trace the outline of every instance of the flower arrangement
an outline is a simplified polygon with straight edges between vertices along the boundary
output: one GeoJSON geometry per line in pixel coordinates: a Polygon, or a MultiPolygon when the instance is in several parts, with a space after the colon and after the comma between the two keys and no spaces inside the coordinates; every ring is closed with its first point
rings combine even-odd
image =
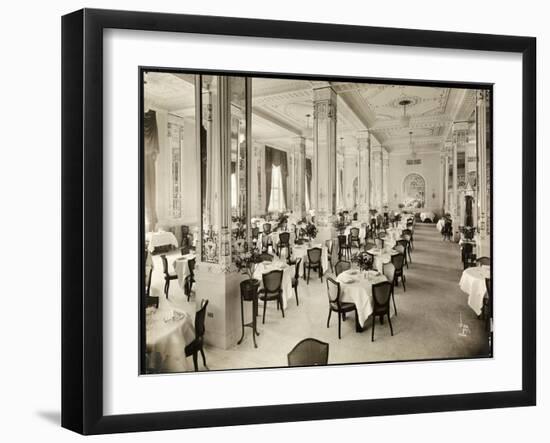
{"type": "Polygon", "coordinates": [[[461,231],[464,236],[464,238],[468,240],[472,240],[474,237],[475,232],[476,228],[472,226],[464,226],[460,228],[461,231]]]}
{"type": "Polygon", "coordinates": [[[307,236],[311,239],[312,239],[316,238],[317,234],[317,230],[316,226],[312,223],[308,223],[305,228],[305,230],[306,236],[307,236]]]}
{"type": "Polygon", "coordinates": [[[410,197],[403,201],[404,207],[414,209],[421,208],[422,206],[422,201],[419,199],[410,197]]]}
{"type": "Polygon", "coordinates": [[[260,256],[256,250],[252,250],[251,252],[245,252],[238,254],[235,258],[235,264],[239,272],[248,276],[249,280],[252,280],[257,264],[261,262],[260,256]]]}
{"type": "Polygon", "coordinates": [[[361,251],[354,254],[351,259],[352,262],[357,264],[358,266],[361,271],[368,270],[372,269],[373,265],[373,261],[371,256],[365,252],[361,251]]]}
{"type": "Polygon", "coordinates": [[[277,221],[277,229],[285,229],[283,228],[287,225],[288,219],[288,215],[283,214],[281,213],[278,218],[277,221]]]}

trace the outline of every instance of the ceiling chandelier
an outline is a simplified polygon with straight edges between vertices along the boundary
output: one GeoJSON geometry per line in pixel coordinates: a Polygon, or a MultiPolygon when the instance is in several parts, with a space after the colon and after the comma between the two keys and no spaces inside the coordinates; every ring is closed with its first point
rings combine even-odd
{"type": "Polygon", "coordinates": [[[409,144],[409,148],[411,152],[411,155],[413,159],[416,158],[416,153],[414,148],[414,144],[412,138],[413,132],[411,131],[409,131],[409,138],[410,136],[409,144]]]}
{"type": "Polygon", "coordinates": [[[398,104],[402,106],[403,106],[403,114],[400,119],[401,124],[405,127],[409,127],[410,121],[410,116],[407,115],[406,110],[407,106],[411,104],[413,102],[412,101],[408,99],[404,99],[398,102],[398,104]]]}

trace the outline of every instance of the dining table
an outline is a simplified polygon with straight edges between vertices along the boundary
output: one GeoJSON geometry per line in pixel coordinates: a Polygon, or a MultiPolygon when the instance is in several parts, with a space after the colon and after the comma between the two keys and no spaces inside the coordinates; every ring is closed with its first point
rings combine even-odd
{"type": "Polygon", "coordinates": [[[356,307],[357,312],[358,332],[364,327],[366,322],[373,312],[374,305],[372,293],[372,285],[386,281],[388,280],[381,272],[369,270],[370,271],[359,271],[355,269],[350,269],[339,274],[336,279],[340,284],[340,288],[341,292],[340,297],[341,302],[350,303],[354,303],[356,307]]]}
{"type": "Polygon", "coordinates": [[[163,246],[173,245],[176,249],[179,245],[177,239],[173,233],[168,231],[159,231],[157,232],[148,232],[146,235],[146,239],[148,242],[148,248],[150,252],[154,252],[155,248],[163,246]]]}
{"type": "Polygon", "coordinates": [[[269,261],[258,263],[254,271],[253,277],[260,282],[260,288],[263,288],[263,282],[262,275],[275,270],[283,270],[283,275],[281,284],[282,292],[283,308],[287,310],[288,300],[292,298],[294,294],[292,286],[292,281],[295,271],[295,266],[291,265],[279,260],[270,262],[269,261]]]}
{"type": "Polygon", "coordinates": [[[189,264],[189,260],[196,258],[196,254],[190,253],[178,257],[173,260],[172,266],[178,277],[178,283],[180,288],[184,289],[185,279],[190,273],[189,264]]]}
{"type": "Polygon", "coordinates": [[[391,261],[391,257],[400,253],[392,248],[385,246],[387,247],[381,248],[371,248],[366,252],[374,257],[374,266],[378,272],[383,272],[383,266],[391,261]]]}
{"type": "Polygon", "coordinates": [[[184,352],[185,347],[193,341],[195,337],[194,326],[192,316],[188,313],[167,308],[165,309],[158,309],[150,306],[146,311],[146,368],[148,373],[183,372],[194,369],[188,361],[184,352]]]}
{"type": "Polygon", "coordinates": [[[485,278],[491,278],[490,266],[482,265],[483,266],[470,267],[463,271],[459,284],[461,290],[467,294],[468,294],[468,304],[471,308],[478,316],[481,315],[483,307],[483,301],[487,292],[485,278]]]}

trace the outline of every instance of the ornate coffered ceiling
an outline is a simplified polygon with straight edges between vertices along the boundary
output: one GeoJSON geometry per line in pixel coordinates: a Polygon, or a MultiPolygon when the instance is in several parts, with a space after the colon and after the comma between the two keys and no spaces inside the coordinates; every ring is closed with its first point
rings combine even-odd
{"type": "MultiPolygon", "coordinates": [[[[374,138],[374,143],[383,145],[389,152],[406,152],[409,148],[409,132],[412,131],[416,152],[439,151],[449,136],[453,121],[471,121],[475,105],[475,90],[416,86],[337,82],[314,82],[306,80],[294,80],[254,78],[252,82],[253,96],[252,101],[253,115],[252,128],[254,141],[261,143],[272,143],[284,148],[291,146],[293,137],[305,136],[310,147],[312,142],[313,110],[313,89],[330,85],[337,94],[337,135],[339,150],[356,150],[358,132],[369,128],[374,138]],[[407,100],[406,114],[409,118],[408,124],[403,119],[403,100],[407,100]]],[[[184,116],[193,114],[194,92],[192,75],[147,73],[146,98],[151,105],[184,116]]]]}

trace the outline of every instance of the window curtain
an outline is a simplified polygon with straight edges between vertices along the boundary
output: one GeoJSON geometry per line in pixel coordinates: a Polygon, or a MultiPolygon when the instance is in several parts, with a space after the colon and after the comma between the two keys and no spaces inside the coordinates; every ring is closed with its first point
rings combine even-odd
{"type": "Polygon", "coordinates": [[[311,159],[306,158],[306,170],[305,172],[307,187],[306,191],[308,199],[309,200],[311,206],[311,192],[312,172],[312,163],[311,159]]]}
{"type": "Polygon", "coordinates": [[[266,213],[269,207],[271,196],[272,178],[271,180],[273,166],[279,167],[281,168],[283,195],[283,200],[286,208],[288,207],[287,200],[288,170],[288,165],[287,152],[267,146],[265,148],[265,163],[266,185],[266,213]]]}
{"type": "Polygon", "coordinates": [[[145,191],[145,215],[146,231],[154,231],[158,220],[156,209],[156,161],[159,151],[159,144],[158,129],[156,117],[156,112],[153,110],[149,110],[144,115],[143,125],[144,129],[144,151],[145,163],[144,167],[145,191]]]}

